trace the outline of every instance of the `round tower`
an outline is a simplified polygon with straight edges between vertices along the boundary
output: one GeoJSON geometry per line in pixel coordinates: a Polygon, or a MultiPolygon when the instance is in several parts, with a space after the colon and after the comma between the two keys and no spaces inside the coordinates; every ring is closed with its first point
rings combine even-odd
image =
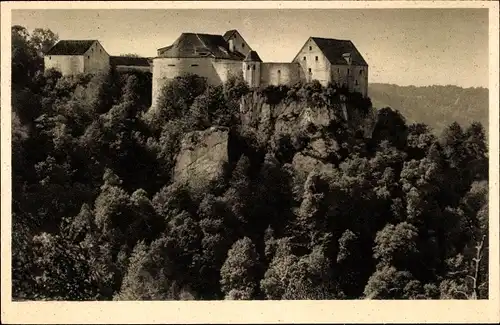
{"type": "Polygon", "coordinates": [[[242,68],[243,70],[243,75],[244,79],[251,88],[260,87],[261,69],[261,65],[262,61],[258,55],[257,52],[252,50],[248,54],[244,60],[242,68]]]}

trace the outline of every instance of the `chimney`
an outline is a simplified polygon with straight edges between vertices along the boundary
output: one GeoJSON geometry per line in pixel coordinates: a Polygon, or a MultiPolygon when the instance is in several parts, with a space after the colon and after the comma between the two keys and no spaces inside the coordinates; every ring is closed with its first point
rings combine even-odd
{"type": "Polygon", "coordinates": [[[230,52],[234,52],[235,48],[234,50],[234,40],[232,39],[231,38],[228,42],[229,46],[229,50],[230,52]]]}

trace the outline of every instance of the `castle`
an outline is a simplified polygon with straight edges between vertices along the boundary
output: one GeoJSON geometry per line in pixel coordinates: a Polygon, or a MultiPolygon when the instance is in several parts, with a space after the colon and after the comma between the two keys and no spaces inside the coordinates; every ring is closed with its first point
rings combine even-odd
{"type": "Polygon", "coordinates": [[[44,55],[45,68],[55,68],[61,71],[64,75],[80,73],[92,73],[114,67],[119,70],[140,70],[152,72],[152,106],[155,106],[161,90],[167,81],[177,76],[190,73],[205,77],[210,84],[217,85],[224,83],[232,76],[241,76],[252,87],[272,85],[291,85],[301,81],[306,82],[317,80],[324,86],[331,83],[346,87],[351,91],[356,91],[367,97],[368,77],[368,65],[360,53],[351,41],[313,37],[308,39],[291,62],[262,62],[258,54],[243,38],[237,30],[231,30],[222,35],[216,35],[197,33],[182,33],[172,45],[157,49],[157,57],[151,58],[113,57],[108,54],[97,40],[84,41],[66,40],[58,42],[44,55]]]}

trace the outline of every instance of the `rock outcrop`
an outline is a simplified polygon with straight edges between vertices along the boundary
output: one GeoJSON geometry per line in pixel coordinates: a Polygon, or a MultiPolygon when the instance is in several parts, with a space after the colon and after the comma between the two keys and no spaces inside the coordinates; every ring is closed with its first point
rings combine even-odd
{"type": "Polygon", "coordinates": [[[176,159],[176,164],[174,170],[174,180],[178,182],[183,182],[193,188],[202,188],[223,175],[224,171],[224,167],[228,162],[228,153],[229,131],[226,127],[212,127],[202,131],[195,131],[186,134],[181,141],[181,147],[176,159]]]}
{"type": "Polygon", "coordinates": [[[240,109],[241,120],[243,128],[252,129],[261,143],[269,143],[274,137],[287,135],[291,137],[303,136],[307,137],[307,142],[301,151],[296,153],[293,158],[292,165],[294,169],[302,174],[308,174],[311,170],[328,166],[330,161],[335,157],[340,147],[336,139],[326,136],[333,122],[342,125],[347,125],[349,121],[345,118],[348,117],[346,105],[343,101],[329,106],[312,106],[300,101],[281,102],[275,105],[268,104],[264,97],[255,92],[242,98],[240,109]]]}
{"type": "Polygon", "coordinates": [[[345,108],[340,103],[332,109],[324,106],[316,107],[311,107],[304,103],[296,101],[274,105],[266,103],[265,98],[255,92],[242,98],[240,106],[241,121],[243,126],[254,128],[261,137],[267,137],[264,139],[259,139],[265,142],[274,134],[292,134],[300,130],[313,126],[318,129],[328,126],[331,122],[340,118],[343,119],[345,108]]]}

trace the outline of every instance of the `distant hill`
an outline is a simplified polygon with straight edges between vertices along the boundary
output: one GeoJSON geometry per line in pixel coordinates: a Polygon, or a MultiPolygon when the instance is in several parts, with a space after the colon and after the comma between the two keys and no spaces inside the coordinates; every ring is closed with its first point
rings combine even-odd
{"type": "Polygon", "coordinates": [[[477,121],[482,123],[486,130],[488,130],[489,93],[487,88],[463,88],[456,86],[426,86],[422,87],[410,86],[401,86],[390,84],[373,83],[369,85],[369,95],[375,108],[389,107],[399,110],[407,119],[408,123],[419,122],[426,123],[438,133],[446,126],[455,121],[464,126],[468,126],[472,121],[477,121]]]}

